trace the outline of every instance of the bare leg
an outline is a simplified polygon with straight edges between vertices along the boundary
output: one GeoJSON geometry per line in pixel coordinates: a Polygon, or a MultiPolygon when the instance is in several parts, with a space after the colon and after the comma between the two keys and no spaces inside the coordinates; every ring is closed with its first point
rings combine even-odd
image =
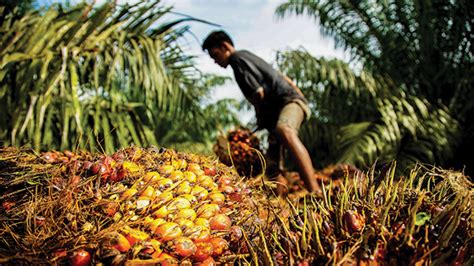
{"type": "Polygon", "coordinates": [[[318,195],[322,194],[321,188],[314,178],[314,170],[311,159],[309,153],[304,145],[299,138],[296,130],[286,125],[278,125],[276,129],[276,133],[283,145],[287,148],[294,159],[306,188],[310,192],[314,192],[318,195]]]}

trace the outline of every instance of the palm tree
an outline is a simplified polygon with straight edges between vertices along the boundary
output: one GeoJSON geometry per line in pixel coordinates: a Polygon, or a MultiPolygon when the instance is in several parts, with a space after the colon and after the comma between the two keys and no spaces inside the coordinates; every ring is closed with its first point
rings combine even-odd
{"type": "Polygon", "coordinates": [[[162,21],[171,8],[163,6],[157,1],[120,6],[105,4],[97,8],[83,3],[64,11],[61,6],[53,6],[44,11],[32,10],[23,15],[1,8],[0,83],[1,124],[0,137],[4,145],[30,145],[38,149],[71,149],[77,148],[100,149],[110,153],[120,146],[157,144],[157,118],[165,116],[199,117],[203,114],[199,99],[208,88],[203,86],[199,89],[193,86],[202,76],[194,67],[192,57],[185,55],[177,40],[188,31],[189,26],[178,26],[187,20],[203,21],[189,17],[170,21],[162,21]]]}
{"type": "Polygon", "coordinates": [[[324,34],[335,37],[337,46],[347,48],[355,59],[363,64],[363,70],[358,74],[340,62],[314,58],[299,51],[287,54],[283,57],[295,61],[290,64],[281,62],[302,87],[312,82],[312,88],[307,87],[306,94],[315,94],[312,100],[316,101],[318,114],[323,114],[319,122],[329,123],[339,128],[336,149],[342,151],[335,156],[337,160],[369,164],[378,159],[396,159],[409,162],[420,161],[435,163],[447,163],[455,154],[456,143],[464,145],[469,141],[467,115],[472,113],[473,92],[469,89],[472,83],[472,65],[473,61],[470,38],[472,23],[468,1],[394,1],[343,1],[291,0],[277,8],[276,13],[283,17],[291,14],[306,15],[316,18],[321,25],[324,34]],[[458,125],[462,131],[461,139],[456,141],[458,125]]]}

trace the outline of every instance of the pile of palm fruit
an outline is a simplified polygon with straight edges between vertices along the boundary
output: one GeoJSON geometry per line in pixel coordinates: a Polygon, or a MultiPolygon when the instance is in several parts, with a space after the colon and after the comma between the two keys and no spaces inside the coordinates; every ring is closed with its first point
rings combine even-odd
{"type": "Polygon", "coordinates": [[[253,178],[240,178],[234,168],[228,167],[211,158],[164,149],[134,147],[121,150],[112,155],[96,154],[85,152],[49,152],[38,154],[26,149],[0,148],[0,264],[119,265],[171,265],[180,264],[212,265],[216,263],[280,265],[339,264],[386,265],[403,264],[473,264],[473,183],[462,173],[433,168],[416,167],[408,177],[397,177],[394,165],[384,172],[370,171],[365,173],[349,166],[337,167],[319,173],[324,185],[323,199],[307,193],[291,197],[276,197],[273,193],[273,184],[261,176],[253,178]]]}
{"type": "Polygon", "coordinates": [[[120,265],[125,262],[172,263],[182,262],[207,263],[233,261],[240,251],[242,236],[238,203],[244,199],[250,191],[244,184],[238,182],[238,176],[227,167],[208,158],[166,150],[130,148],[119,151],[112,155],[52,151],[37,155],[31,151],[5,147],[1,150],[0,171],[1,214],[0,224],[0,264],[24,262],[33,264],[50,263],[85,265],[101,263],[107,265],[120,265]]]}
{"type": "Polygon", "coordinates": [[[214,151],[221,162],[228,166],[234,166],[240,176],[252,177],[260,175],[262,171],[263,160],[262,155],[259,138],[248,129],[246,128],[239,128],[227,132],[227,135],[222,135],[218,137],[215,145],[214,146],[214,151]]]}

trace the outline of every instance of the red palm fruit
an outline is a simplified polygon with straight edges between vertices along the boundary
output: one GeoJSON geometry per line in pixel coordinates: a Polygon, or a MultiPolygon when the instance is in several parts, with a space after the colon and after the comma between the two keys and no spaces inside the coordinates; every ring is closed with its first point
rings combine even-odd
{"type": "Polygon", "coordinates": [[[223,254],[228,248],[228,242],[222,238],[220,237],[214,237],[208,242],[212,244],[213,250],[212,256],[219,256],[223,254]]]}
{"type": "Polygon", "coordinates": [[[83,249],[79,249],[73,253],[69,260],[70,265],[73,266],[86,266],[90,264],[91,260],[91,256],[89,252],[83,249]]]}
{"type": "Polygon", "coordinates": [[[130,243],[126,237],[121,234],[116,232],[111,232],[113,233],[109,233],[104,237],[103,241],[103,245],[105,246],[109,246],[121,252],[128,252],[131,246],[130,243]]]}
{"type": "Polygon", "coordinates": [[[202,262],[212,256],[213,250],[212,246],[210,243],[206,242],[200,242],[196,243],[197,250],[196,251],[192,257],[195,261],[202,262]]]}
{"type": "Polygon", "coordinates": [[[172,241],[171,250],[172,248],[173,253],[183,258],[189,257],[195,254],[197,248],[193,241],[190,239],[186,237],[178,237],[172,241]]]}
{"type": "Polygon", "coordinates": [[[210,233],[209,229],[203,226],[197,225],[196,226],[189,228],[187,228],[184,232],[184,234],[196,243],[199,242],[204,242],[209,240],[210,238],[210,233]]]}
{"type": "Polygon", "coordinates": [[[204,166],[204,174],[210,176],[215,176],[217,173],[216,168],[212,166],[204,166]]]}
{"type": "Polygon", "coordinates": [[[231,220],[227,215],[223,214],[218,214],[216,215],[210,219],[210,229],[212,230],[223,231],[228,230],[230,229],[232,224],[231,220]]]}

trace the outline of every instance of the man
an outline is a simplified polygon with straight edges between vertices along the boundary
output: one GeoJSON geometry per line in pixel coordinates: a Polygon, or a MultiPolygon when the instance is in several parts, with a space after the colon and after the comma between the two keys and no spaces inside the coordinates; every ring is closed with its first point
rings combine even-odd
{"type": "Polygon", "coordinates": [[[230,37],[224,31],[215,31],[210,33],[203,43],[202,47],[218,65],[225,68],[229,65],[233,68],[235,78],[246,99],[252,103],[256,112],[258,129],[266,129],[270,132],[269,141],[269,148],[267,154],[267,174],[271,179],[279,175],[282,152],[281,145],[288,149],[294,159],[306,188],[310,192],[321,193],[320,187],[314,178],[314,171],[309,153],[299,138],[298,133],[300,126],[304,120],[311,115],[306,100],[301,92],[288,78],[277,71],[260,58],[246,50],[236,50],[230,37]]]}

